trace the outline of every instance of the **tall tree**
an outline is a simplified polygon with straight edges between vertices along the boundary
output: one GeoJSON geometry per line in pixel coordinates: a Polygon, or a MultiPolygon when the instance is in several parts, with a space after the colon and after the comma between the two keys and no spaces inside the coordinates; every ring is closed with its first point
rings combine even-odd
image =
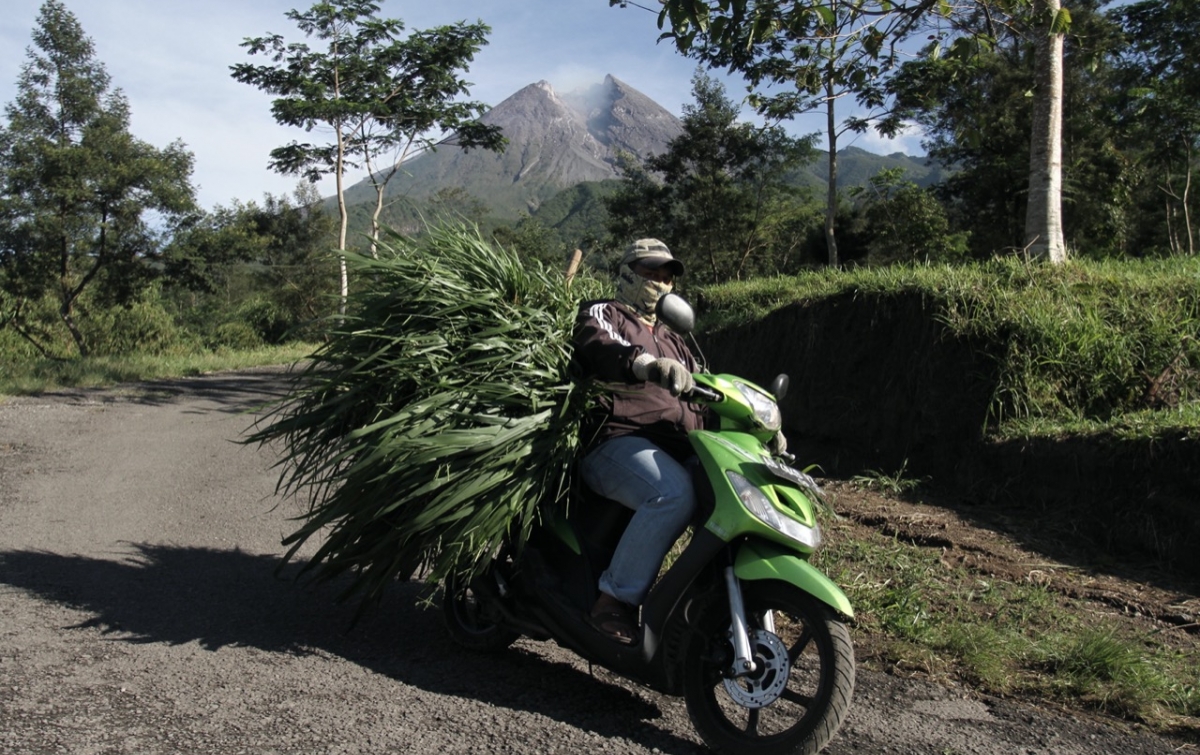
{"type": "Polygon", "coordinates": [[[1062,9],[1059,0],[1032,0],[1032,26],[1035,43],[1035,70],[1034,101],[1032,115],[1028,205],[1025,229],[1026,248],[1032,256],[1046,259],[1055,264],[1065,262],[1066,254],[1062,223],[1062,152],[1064,31],[1070,20],[1069,14],[1062,9]]]}
{"type": "MultiPolygon", "coordinates": [[[[1030,38],[1035,46],[1031,117],[1029,123],[1029,158],[1024,238],[1023,248],[1034,256],[1058,265],[1067,258],[1062,226],[1062,157],[1064,36],[1072,21],[1069,11],[1061,6],[1061,0],[975,0],[956,8],[943,2],[931,20],[947,19],[957,33],[951,48],[953,54],[962,57],[990,49],[998,37],[997,26],[1007,25],[1030,38]],[[970,29],[961,19],[972,22],[981,16],[987,21],[984,30],[970,29]]],[[[927,54],[940,54],[944,40],[940,40],[926,49],[927,54]]]]}
{"type": "MultiPolygon", "coordinates": [[[[1058,0],[977,0],[959,5],[945,0],[666,0],[658,20],[682,51],[697,54],[706,62],[746,73],[752,86],[763,82],[792,89],[798,94],[817,91],[829,81],[859,95],[862,105],[880,104],[881,76],[893,69],[900,43],[916,30],[983,9],[989,13],[996,11],[1032,30],[1039,46],[1038,78],[1032,127],[1026,233],[1029,248],[1056,263],[1065,258],[1061,229],[1061,125],[1062,35],[1071,17],[1058,0]]],[[[960,37],[959,53],[978,40],[960,37]]],[[[894,128],[895,119],[884,123],[894,128]]]]}
{"type": "Polygon", "coordinates": [[[129,105],[120,90],[111,90],[109,77],[77,19],[57,0],[48,0],[41,7],[27,57],[17,80],[18,98],[6,107],[8,123],[0,132],[0,180],[4,185],[0,204],[0,282],[6,295],[17,301],[34,300],[51,293],[57,298],[59,315],[83,357],[90,351],[76,314],[82,293],[97,286],[101,295],[118,304],[131,299],[151,273],[146,261],[158,252],[160,236],[146,220],[154,212],[157,226],[169,225],[194,208],[194,192],[190,182],[192,156],[179,141],[161,150],[135,138],[129,131],[129,105]]]}
{"type": "MultiPolygon", "coordinates": [[[[347,169],[365,167],[378,197],[372,219],[372,239],[376,237],[385,188],[412,147],[431,146],[430,130],[458,131],[462,147],[500,148],[503,139],[497,130],[477,122],[485,106],[479,103],[454,101],[470,86],[458,76],[484,43],[490,29],[481,23],[446,26],[401,37],[405,27],[399,19],[378,19],[379,5],[371,0],[329,0],[316,3],[304,13],[293,9],[285,14],[305,35],[324,42],[324,48],[313,49],[303,42],[287,43],[278,33],[244,40],[243,45],[251,55],[267,54],[273,63],[267,65],[239,64],[231,67],[233,77],[277,96],[271,108],[277,122],[310,130],[324,125],[334,132],[331,144],[292,143],[271,151],[270,167],[282,173],[302,175],[314,180],[329,173],[334,174],[340,221],[338,250],[345,252],[348,222],[344,182],[347,169]],[[379,166],[376,160],[385,154],[393,157],[386,166],[379,166]]],[[[342,313],[349,288],[344,258],[340,267],[342,313]]]]}
{"type": "MultiPolygon", "coordinates": [[[[951,44],[942,39],[902,67],[890,83],[897,95],[899,116],[915,121],[924,131],[924,144],[930,156],[956,169],[940,190],[960,228],[971,231],[972,252],[979,257],[1026,248],[1030,197],[1034,110],[1038,41],[1045,35],[989,8],[977,6],[974,14],[959,13],[952,19],[951,44]]],[[[1117,148],[1108,57],[1121,43],[1116,27],[1097,10],[1104,0],[1075,0],[1072,22],[1064,38],[1061,209],[1063,234],[1074,247],[1090,254],[1119,253],[1127,233],[1129,166],[1117,148]]]]}
{"type": "Polygon", "coordinates": [[[619,239],[650,235],[663,239],[689,267],[689,280],[706,283],[745,278],[754,273],[779,272],[783,257],[795,246],[787,240],[788,220],[799,208],[796,192],[786,181],[787,172],[812,159],[811,139],[791,139],[778,127],[762,128],[738,121],[738,108],[729,100],[721,83],[699,73],[693,78],[694,105],[684,106],[683,133],[670,143],[666,152],[648,159],[644,166],[629,164],[624,169],[625,183],[607,202],[610,232],[619,239]]]}
{"type": "Polygon", "coordinates": [[[838,199],[838,140],[847,131],[865,131],[873,120],[885,114],[887,73],[898,63],[897,43],[913,30],[928,10],[940,4],[939,0],[805,0],[797,3],[786,0],[665,0],[658,22],[675,41],[679,50],[711,66],[742,73],[751,87],[758,90],[752,99],[760,113],[775,122],[819,109],[827,115],[825,133],[829,151],[829,179],[825,226],[829,265],[839,265],[836,231],[838,199]],[[853,96],[868,114],[838,120],[837,102],[853,96]]]}
{"type": "Polygon", "coordinates": [[[487,109],[483,103],[457,101],[458,96],[467,96],[470,84],[460,77],[485,43],[490,28],[480,23],[472,24],[459,23],[413,33],[398,44],[389,80],[382,83],[376,95],[370,117],[360,120],[354,143],[375,193],[375,202],[371,218],[371,253],[375,256],[386,189],[406,159],[418,152],[437,149],[434,135],[453,132],[442,144],[468,150],[476,147],[500,152],[506,143],[499,127],[482,123],[478,119],[487,109]]]}

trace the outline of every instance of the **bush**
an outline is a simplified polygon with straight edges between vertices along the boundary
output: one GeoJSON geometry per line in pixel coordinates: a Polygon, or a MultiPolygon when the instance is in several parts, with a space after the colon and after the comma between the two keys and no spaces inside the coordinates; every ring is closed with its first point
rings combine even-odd
{"type": "Polygon", "coordinates": [[[294,324],[292,316],[273,301],[260,297],[254,297],[241,304],[234,314],[234,319],[252,329],[259,339],[260,343],[277,344],[282,343],[287,337],[294,324]]]}
{"type": "Polygon", "coordinates": [[[248,349],[256,348],[263,345],[263,340],[259,333],[250,324],[237,320],[219,324],[205,339],[206,345],[211,348],[248,349]]]}
{"type": "Polygon", "coordinates": [[[96,311],[88,311],[86,318],[80,318],[80,325],[92,354],[96,356],[117,356],[138,353],[150,355],[173,353],[188,348],[190,340],[186,331],[181,328],[163,305],[156,293],[148,293],[127,306],[114,306],[96,311]]]}

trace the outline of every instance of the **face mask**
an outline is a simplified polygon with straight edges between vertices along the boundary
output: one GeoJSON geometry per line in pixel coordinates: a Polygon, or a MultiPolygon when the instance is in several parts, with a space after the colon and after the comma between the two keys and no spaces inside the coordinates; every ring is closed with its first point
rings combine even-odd
{"type": "Polygon", "coordinates": [[[673,289],[672,283],[662,283],[647,279],[639,275],[628,265],[622,265],[617,276],[617,288],[616,297],[617,301],[628,306],[643,320],[652,325],[656,322],[655,308],[660,298],[673,289]]]}

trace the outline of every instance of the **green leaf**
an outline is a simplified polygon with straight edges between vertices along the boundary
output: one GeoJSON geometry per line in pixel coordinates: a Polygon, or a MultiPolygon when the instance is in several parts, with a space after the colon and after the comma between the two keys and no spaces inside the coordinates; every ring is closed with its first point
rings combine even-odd
{"type": "Polygon", "coordinates": [[[1050,35],[1059,35],[1067,33],[1071,24],[1071,16],[1070,11],[1066,8],[1060,8],[1055,14],[1050,25],[1050,35]]]}
{"type": "Polygon", "coordinates": [[[836,14],[832,7],[824,6],[817,6],[812,9],[820,18],[821,25],[828,29],[835,28],[837,19],[836,14]]]}

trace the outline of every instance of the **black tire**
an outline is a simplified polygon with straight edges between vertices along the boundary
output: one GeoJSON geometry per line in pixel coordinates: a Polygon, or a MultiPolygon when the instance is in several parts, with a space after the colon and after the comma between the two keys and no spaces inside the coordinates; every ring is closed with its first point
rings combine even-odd
{"type": "Polygon", "coordinates": [[[708,746],[715,751],[748,755],[811,755],[820,751],[838,730],[850,705],[854,684],[854,656],[848,630],[831,609],[793,585],[778,581],[743,582],[746,611],[753,638],[751,647],[759,669],[731,693],[723,674],[734,654],[728,634],[730,620],[727,606],[719,605],[698,618],[697,629],[685,653],[683,677],[684,696],[691,721],[708,746]],[[768,632],[763,626],[765,612],[771,611],[775,632],[768,632]],[[786,684],[778,674],[786,668],[786,684]],[[744,703],[733,698],[734,693],[744,697],[744,703]],[[780,651],[787,647],[786,658],[780,651]]]}
{"type": "Polygon", "coordinates": [[[442,608],[444,621],[451,637],[459,645],[475,652],[497,652],[505,649],[520,637],[519,633],[502,625],[498,609],[487,597],[468,586],[459,586],[458,580],[451,578],[443,586],[442,608]]]}

